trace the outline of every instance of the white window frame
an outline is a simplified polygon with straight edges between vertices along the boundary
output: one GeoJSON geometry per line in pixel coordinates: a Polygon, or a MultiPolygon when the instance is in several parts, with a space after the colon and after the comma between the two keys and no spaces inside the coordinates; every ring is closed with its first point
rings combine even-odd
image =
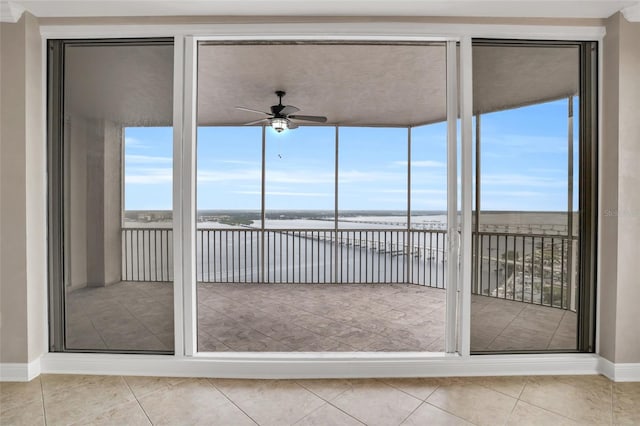
{"type": "MultiPolygon", "coordinates": [[[[379,22],[374,23],[320,23],[163,25],[47,25],[40,27],[44,46],[48,39],[132,38],[141,37],[174,37],[174,180],[173,197],[174,219],[174,272],[175,355],[129,355],[50,353],[43,357],[41,371],[104,374],[141,374],[212,377],[263,378],[326,377],[389,377],[512,374],[593,374],[601,370],[598,355],[590,354],[495,355],[470,356],[471,231],[472,63],[471,38],[563,40],[599,41],[601,47],[605,27],[595,26],[437,24],[379,22]],[[461,149],[462,231],[459,243],[453,237],[451,247],[461,253],[458,287],[449,286],[447,301],[446,353],[401,352],[395,353],[354,352],[348,353],[198,353],[196,349],[195,260],[196,207],[195,203],[196,69],[197,42],[206,40],[227,41],[260,40],[277,40],[399,41],[446,42],[448,47],[460,44],[460,83],[448,91],[448,118],[454,109],[449,107],[459,100],[461,127],[461,149]]],[[[456,157],[448,153],[448,168],[455,170],[456,157]]],[[[449,172],[448,184],[451,189],[453,175],[449,172]]],[[[46,81],[46,66],[43,66],[43,81],[46,81]]],[[[449,146],[453,133],[448,132],[449,146]]],[[[46,90],[42,102],[46,107],[46,90]]]]}
{"type": "MultiPolygon", "coordinates": [[[[356,42],[363,41],[372,42],[400,42],[404,41],[431,42],[444,42],[446,47],[447,115],[447,215],[448,237],[447,258],[457,260],[459,251],[457,201],[458,184],[457,173],[457,127],[458,111],[457,44],[461,41],[455,37],[416,36],[408,37],[404,36],[348,35],[260,35],[256,34],[248,38],[236,36],[189,36],[185,38],[185,69],[192,68],[185,77],[183,115],[184,119],[183,142],[183,151],[185,155],[182,166],[184,176],[190,176],[194,179],[193,185],[183,185],[183,201],[182,205],[184,226],[183,243],[183,277],[184,299],[183,304],[184,326],[184,355],[212,359],[227,358],[235,354],[212,352],[198,352],[197,347],[197,323],[192,319],[197,318],[195,241],[197,212],[195,204],[196,194],[195,176],[196,170],[196,144],[197,124],[196,120],[197,78],[197,52],[199,42],[216,41],[232,42],[245,40],[266,41],[319,41],[356,42]]],[[[445,341],[445,352],[428,353],[430,357],[438,356],[442,357],[462,355],[468,356],[468,346],[465,354],[457,338],[465,333],[460,316],[459,301],[466,299],[464,289],[471,289],[470,283],[461,283],[458,279],[458,262],[451,261],[447,263],[445,341]]],[[[358,352],[346,352],[342,354],[353,358],[376,357],[376,353],[358,352]]],[[[469,251],[471,239],[471,226],[463,226],[463,233],[468,231],[469,251]]],[[[335,356],[335,352],[316,352],[317,356],[328,357],[335,356]]],[[[249,355],[238,352],[239,356],[248,356],[265,357],[264,353],[253,353],[249,355]]],[[[471,200],[471,181],[469,181],[466,190],[471,200]]],[[[462,116],[462,122],[468,119],[471,128],[470,114],[468,118],[462,116]]],[[[471,47],[471,39],[467,38],[469,52],[471,47]]],[[[471,96],[471,85],[465,93],[471,96]]],[[[408,352],[398,352],[397,355],[404,355],[408,352]]],[[[423,352],[417,352],[412,355],[419,356],[423,352]]],[[[471,150],[471,138],[467,143],[471,150]]]]}

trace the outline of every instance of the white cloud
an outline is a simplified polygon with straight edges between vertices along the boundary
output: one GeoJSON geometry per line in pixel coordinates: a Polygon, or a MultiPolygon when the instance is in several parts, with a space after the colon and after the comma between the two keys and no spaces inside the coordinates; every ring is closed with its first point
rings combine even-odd
{"type": "Polygon", "coordinates": [[[173,168],[140,168],[127,173],[125,177],[125,184],[158,184],[171,183],[173,176],[173,168]]]}
{"type": "MultiPolygon", "coordinates": [[[[446,168],[446,163],[438,161],[428,160],[416,160],[411,162],[412,168],[446,168]]],[[[407,167],[408,161],[396,161],[392,163],[395,166],[400,166],[407,167]]]]}
{"type": "Polygon", "coordinates": [[[401,180],[402,181],[406,181],[406,173],[371,171],[366,171],[350,170],[348,171],[340,171],[339,176],[339,182],[342,184],[346,183],[369,182],[388,182],[401,180]]]}
{"type": "MultiPolygon", "coordinates": [[[[311,184],[334,183],[334,173],[320,173],[307,170],[292,170],[288,171],[280,170],[266,170],[266,179],[267,183],[306,184],[311,184]]],[[[238,170],[226,171],[202,170],[198,172],[198,182],[221,182],[244,181],[255,181],[259,182],[261,179],[261,169],[236,169],[238,170]]]]}
{"type": "Polygon", "coordinates": [[[154,156],[142,155],[126,154],[125,159],[126,163],[141,164],[148,164],[165,163],[163,164],[170,163],[174,160],[170,157],[154,156]]]}
{"type": "Polygon", "coordinates": [[[334,181],[334,172],[321,172],[310,170],[271,170],[267,169],[266,174],[266,179],[267,183],[276,183],[309,184],[332,184],[334,181]]]}
{"type": "MultiPolygon", "coordinates": [[[[447,191],[443,189],[415,189],[411,191],[412,195],[446,195],[447,191]]],[[[408,190],[404,189],[385,189],[381,190],[374,191],[378,193],[397,194],[406,194],[408,190]]]]}
{"type": "Polygon", "coordinates": [[[560,188],[566,187],[567,183],[566,181],[553,178],[520,174],[489,174],[481,176],[481,182],[483,186],[500,186],[523,187],[537,187],[560,188]]]}
{"type": "Polygon", "coordinates": [[[568,170],[559,168],[532,168],[528,169],[528,171],[533,173],[550,174],[567,174],[568,170]]]}
{"type": "Polygon", "coordinates": [[[515,197],[521,197],[526,198],[546,196],[547,194],[539,192],[529,191],[519,191],[515,190],[511,191],[507,190],[503,191],[497,190],[490,190],[486,191],[481,191],[481,196],[495,196],[512,198],[515,197]]]}
{"type": "Polygon", "coordinates": [[[258,161],[238,160],[217,160],[217,162],[228,164],[242,165],[251,166],[259,165],[258,161]]]}
{"type": "Polygon", "coordinates": [[[435,195],[445,195],[446,197],[447,191],[448,190],[442,189],[415,189],[411,191],[412,194],[416,194],[435,195]]]}
{"type": "Polygon", "coordinates": [[[255,180],[260,181],[261,177],[260,169],[246,169],[242,170],[223,171],[207,170],[198,170],[197,179],[199,183],[206,182],[216,182],[239,181],[246,181],[255,180]]]}
{"type": "Polygon", "coordinates": [[[419,198],[421,199],[412,200],[412,210],[421,209],[443,210],[447,210],[447,204],[446,199],[436,198],[419,198]]]}
{"type": "MultiPolygon", "coordinates": [[[[277,191],[266,191],[264,195],[271,196],[281,196],[304,197],[331,197],[334,195],[331,193],[307,192],[299,192],[277,191]]],[[[237,191],[236,194],[255,195],[259,195],[262,193],[259,191],[237,191]]]]}
{"type": "MultiPolygon", "coordinates": [[[[483,155],[485,155],[484,150],[490,149],[490,147],[495,149],[497,145],[509,151],[515,151],[520,154],[527,153],[567,153],[567,138],[558,136],[542,136],[501,133],[497,134],[484,135],[481,142],[483,151],[483,155]]],[[[498,155],[501,153],[493,153],[498,155]]]]}
{"type": "Polygon", "coordinates": [[[125,139],[125,146],[128,148],[147,148],[148,146],[142,141],[136,138],[128,136],[126,136],[125,139]]]}

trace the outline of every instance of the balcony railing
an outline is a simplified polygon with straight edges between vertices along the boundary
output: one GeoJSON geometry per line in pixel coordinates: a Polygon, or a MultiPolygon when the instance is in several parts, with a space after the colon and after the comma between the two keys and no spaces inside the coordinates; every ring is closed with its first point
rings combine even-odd
{"type": "Polygon", "coordinates": [[[493,232],[474,232],[474,269],[475,273],[472,293],[477,294],[566,309],[570,308],[575,309],[572,305],[572,295],[577,279],[575,272],[577,248],[577,239],[564,236],[556,236],[544,234],[530,234],[522,235],[493,232]]]}
{"type": "MultiPolygon", "coordinates": [[[[225,283],[342,283],[363,284],[408,283],[444,289],[446,283],[447,233],[443,230],[357,229],[285,229],[197,229],[196,242],[196,270],[198,282],[225,283]]],[[[490,232],[474,233],[474,277],[472,291],[475,294],[567,309],[571,308],[572,288],[575,284],[574,267],[575,241],[563,236],[490,232]]],[[[172,281],[172,230],[165,228],[122,228],[123,260],[122,276],[124,281],[172,281]]]]}
{"type": "Polygon", "coordinates": [[[122,277],[124,281],[168,282],[173,281],[173,232],[171,228],[138,228],[128,227],[122,229],[122,277]]]}

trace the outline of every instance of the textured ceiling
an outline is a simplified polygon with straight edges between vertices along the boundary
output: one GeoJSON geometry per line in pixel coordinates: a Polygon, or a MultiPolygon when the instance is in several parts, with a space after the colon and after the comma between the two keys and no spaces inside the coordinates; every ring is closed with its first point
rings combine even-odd
{"type": "MultiPolygon", "coordinates": [[[[274,90],[287,90],[284,103],[300,107],[299,114],[328,116],[328,123],[355,126],[410,126],[445,120],[446,111],[445,74],[445,49],[443,45],[344,45],[281,44],[277,45],[204,45],[199,48],[198,83],[198,125],[238,125],[261,118],[259,114],[236,110],[235,105],[266,111],[277,101],[274,90]]],[[[172,118],[173,50],[171,46],[115,46],[70,47],[67,51],[66,92],[67,112],[115,121],[132,126],[170,125],[172,118]]],[[[576,94],[578,89],[579,57],[577,47],[499,46],[480,46],[473,49],[474,91],[474,112],[489,112],[556,99],[576,94]]]]}
{"type": "Polygon", "coordinates": [[[446,116],[445,45],[425,46],[360,45],[264,45],[220,46],[210,45],[199,48],[198,101],[198,123],[203,125],[230,124],[241,124],[257,119],[260,115],[234,109],[238,105],[265,111],[278,100],[273,91],[282,89],[288,93],[283,102],[300,108],[300,114],[328,116],[328,124],[405,126],[442,120],[446,116]]]}
{"type": "Polygon", "coordinates": [[[484,113],[557,99],[577,94],[579,85],[579,51],[577,47],[502,46],[473,46],[473,82],[474,112],[484,113]]]}
{"type": "Polygon", "coordinates": [[[71,46],[66,49],[65,80],[65,100],[67,113],[77,114],[89,117],[108,120],[132,126],[164,126],[172,124],[173,60],[173,49],[172,45],[136,46],[119,44],[117,45],[91,45],[71,46]]]}

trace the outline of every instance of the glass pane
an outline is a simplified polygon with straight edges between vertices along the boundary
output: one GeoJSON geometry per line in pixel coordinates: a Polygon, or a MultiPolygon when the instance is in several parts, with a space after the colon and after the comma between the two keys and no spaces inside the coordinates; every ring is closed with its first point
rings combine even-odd
{"type": "Polygon", "coordinates": [[[445,236],[442,230],[409,228],[409,170],[417,174],[415,222],[430,223],[441,219],[444,182],[434,177],[446,171],[445,80],[445,44],[409,45],[311,43],[243,44],[238,45],[201,42],[198,49],[198,187],[199,226],[196,237],[198,263],[198,350],[206,351],[443,351],[445,299],[444,284],[445,236]],[[222,167],[212,160],[231,160],[236,164],[233,177],[215,184],[203,182],[213,169],[222,167]],[[226,217],[239,217],[237,210],[247,210],[244,219],[221,224],[219,212],[210,212],[204,220],[204,199],[223,210],[226,217]],[[409,169],[409,127],[415,127],[417,164],[409,169]],[[220,239],[202,236],[204,224],[216,220],[214,232],[226,232],[220,239]],[[231,131],[215,140],[204,135],[231,131]],[[277,133],[287,119],[292,126],[277,133]],[[433,281],[427,281],[426,269],[432,270],[433,281]],[[439,232],[437,240],[423,237],[439,232]],[[259,209],[265,218],[262,224],[257,216],[259,209]],[[284,108],[288,117],[276,116],[284,108]],[[210,151],[200,146],[211,142],[210,151]],[[335,216],[338,195],[339,217],[335,216]],[[278,91],[287,90],[280,100],[278,91]],[[327,116],[326,121],[312,117],[327,116]],[[336,147],[339,153],[336,171],[336,147]]]}
{"type": "Polygon", "coordinates": [[[270,229],[263,234],[265,240],[265,282],[322,283],[332,282],[334,213],[335,197],[335,127],[301,126],[295,129],[279,133],[269,127],[266,132],[265,171],[265,227],[270,229]]]}
{"type": "Polygon", "coordinates": [[[414,252],[411,269],[411,278],[413,283],[440,288],[445,288],[445,260],[447,232],[447,123],[443,122],[412,128],[411,133],[411,243],[414,252]]]}
{"type": "Polygon", "coordinates": [[[474,279],[471,321],[471,351],[486,351],[577,350],[577,249],[579,231],[578,222],[578,113],[579,52],[577,47],[495,46],[474,46],[474,97],[479,96],[475,108],[483,113],[476,117],[479,180],[477,184],[474,238],[474,279]]]}
{"type": "Polygon", "coordinates": [[[338,181],[338,226],[340,230],[338,236],[340,264],[337,271],[336,281],[362,283],[400,283],[409,281],[403,254],[407,242],[408,154],[408,128],[372,128],[354,127],[340,129],[338,181]],[[369,247],[375,250],[375,256],[370,255],[369,247]],[[364,246],[365,250],[355,248],[364,246]]]}
{"type": "Polygon", "coordinates": [[[245,127],[208,127],[202,126],[198,128],[197,155],[197,213],[196,262],[197,280],[202,283],[229,282],[257,282],[259,278],[260,241],[261,215],[261,129],[245,127]]]}
{"type": "Polygon", "coordinates": [[[174,344],[173,303],[172,126],[173,46],[167,43],[146,42],[69,44],[66,48],[64,82],[65,106],[64,153],[65,231],[66,348],[71,350],[144,351],[172,352],[174,344]]]}

